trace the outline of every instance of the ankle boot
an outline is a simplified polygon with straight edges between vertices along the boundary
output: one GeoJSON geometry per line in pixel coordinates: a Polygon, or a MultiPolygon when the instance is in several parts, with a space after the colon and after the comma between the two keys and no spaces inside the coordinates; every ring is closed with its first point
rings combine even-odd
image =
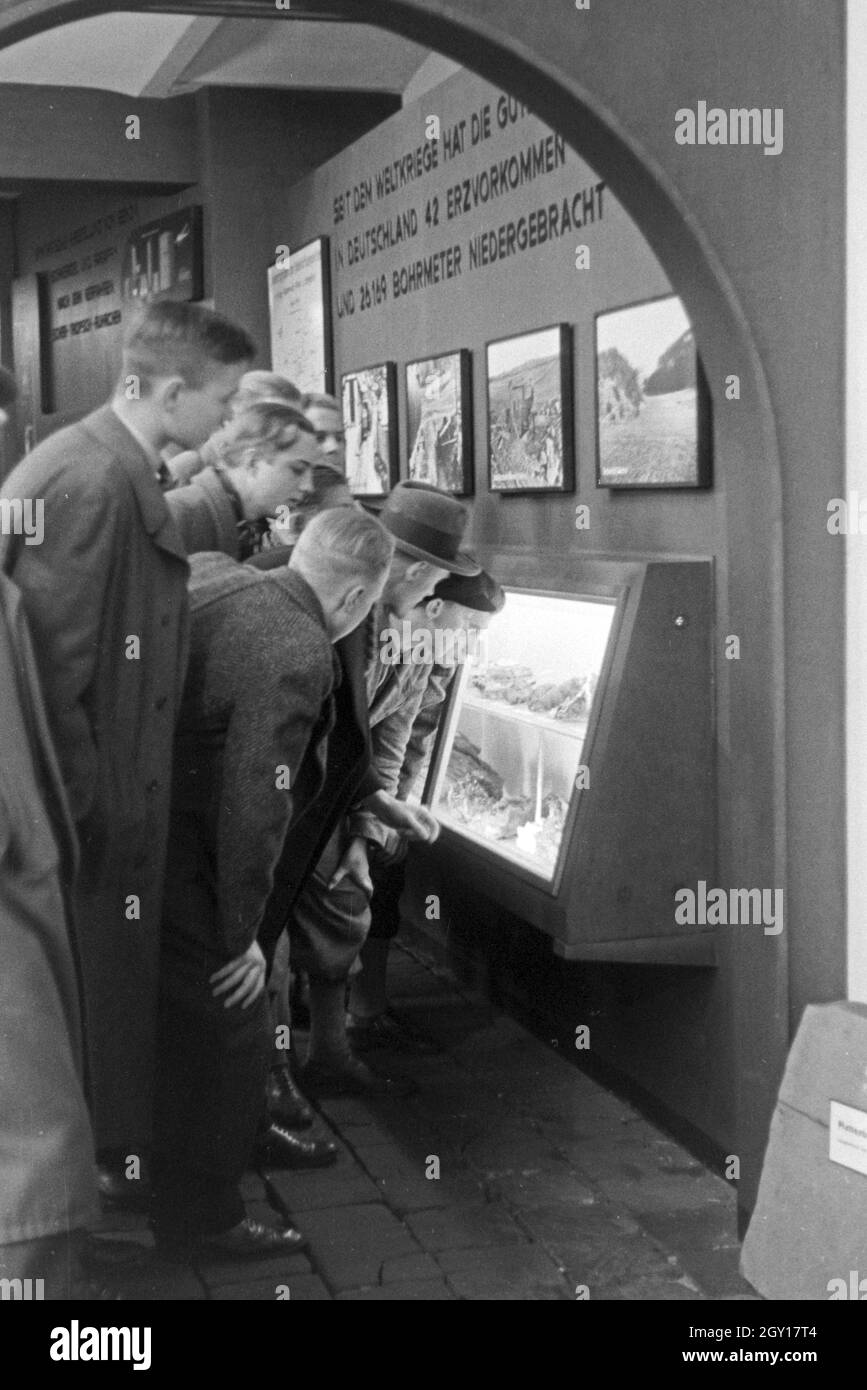
{"type": "Polygon", "coordinates": [[[269,1072],[266,1093],[268,1110],[273,1119],[293,1130],[309,1128],[313,1123],[314,1117],[313,1112],[296,1086],[290,1070],[287,1066],[273,1067],[269,1072]]]}

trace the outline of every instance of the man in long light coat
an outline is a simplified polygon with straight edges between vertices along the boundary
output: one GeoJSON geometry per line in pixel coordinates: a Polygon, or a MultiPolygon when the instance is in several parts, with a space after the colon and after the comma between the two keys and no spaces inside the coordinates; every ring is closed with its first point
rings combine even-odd
{"type": "Polygon", "coordinates": [[[0,565],[22,591],[51,730],[82,851],[73,910],[81,954],[92,1117],[107,1191],[124,1191],[121,1175],[140,1176],[140,1160],[150,1141],[158,958],[174,730],[188,656],[187,552],[157,482],[161,450],[169,443],[196,447],[227,417],[233,395],[255,349],[245,333],[214,313],[191,304],[151,304],[125,337],[121,379],[111,403],[44,441],[6,478],[0,499],[38,501],[44,508],[44,533],[39,544],[18,533],[0,536],[0,565]]]}

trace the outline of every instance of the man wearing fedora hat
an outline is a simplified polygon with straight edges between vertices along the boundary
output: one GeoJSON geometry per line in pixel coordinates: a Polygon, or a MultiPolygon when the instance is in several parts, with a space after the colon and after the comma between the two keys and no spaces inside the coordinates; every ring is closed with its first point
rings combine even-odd
{"type": "Polygon", "coordinates": [[[263,933],[273,948],[284,926],[289,929],[293,967],[305,970],[309,978],[311,1027],[308,1079],[321,1092],[329,1081],[336,1091],[395,1094],[396,1084],[376,1075],[349,1052],[345,1031],[345,991],[348,975],[366,935],[370,915],[358,912],[357,886],[367,867],[355,861],[346,816],[356,808],[370,811],[395,830],[417,840],[433,840],[439,832],[438,823],[426,808],[406,805],[388,791],[370,764],[370,723],[388,703],[378,699],[389,678],[390,667],[379,660],[380,633],[406,617],[445,575],[476,575],[481,566],[460,548],[470,512],[464,504],[427,483],[403,482],[395,486],[377,515],[396,541],[395,554],[380,604],[375,608],[366,633],[360,628],[340,645],[344,677],[335,730],[330,741],[326,785],[315,804],[287,836],[263,933]]]}

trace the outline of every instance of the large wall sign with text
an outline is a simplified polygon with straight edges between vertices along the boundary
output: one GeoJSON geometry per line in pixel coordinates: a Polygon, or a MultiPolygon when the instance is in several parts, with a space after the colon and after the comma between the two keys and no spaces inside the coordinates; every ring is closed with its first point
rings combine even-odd
{"type": "MultiPolygon", "coordinates": [[[[360,363],[394,361],[398,364],[398,413],[402,436],[401,476],[437,476],[454,492],[470,491],[473,457],[481,464],[490,455],[484,388],[488,367],[486,345],[565,323],[571,330],[572,353],[555,348],[538,383],[526,382],[541,402],[522,452],[504,442],[510,419],[500,421],[492,483],[497,494],[566,493],[573,489],[569,466],[575,457],[579,492],[593,488],[596,474],[594,315],[613,308],[671,294],[671,284],[643,236],[593,168],[524,105],[471,73],[459,72],[394,115],[291,188],[281,190],[275,211],[282,241],[300,246],[329,228],[335,363],[338,376],[360,363]],[[423,365],[443,362],[463,349],[470,370],[459,375],[476,383],[470,415],[461,402],[460,482],[457,486],[457,372],[423,365]],[[560,363],[572,374],[569,383],[559,378],[560,363]],[[563,411],[575,403],[571,425],[563,411]]],[[[479,466],[474,489],[484,497],[490,490],[479,466]]],[[[494,383],[496,413],[505,415],[503,409],[494,383]]]]}
{"type": "Polygon", "coordinates": [[[109,391],[118,370],[123,311],[122,292],[122,262],[124,241],[137,214],[136,204],[118,207],[36,248],[39,291],[39,334],[41,374],[41,411],[45,414],[78,415],[99,403],[109,391]]]}

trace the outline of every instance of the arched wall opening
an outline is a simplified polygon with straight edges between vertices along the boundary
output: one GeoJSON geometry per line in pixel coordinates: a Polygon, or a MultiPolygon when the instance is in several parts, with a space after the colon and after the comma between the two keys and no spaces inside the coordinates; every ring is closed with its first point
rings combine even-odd
{"type": "MultiPolygon", "coordinates": [[[[641,143],[610,97],[595,90],[589,57],[586,79],[566,71],[577,47],[562,39],[563,63],[551,59],[565,16],[552,21],[547,45],[535,45],[527,18],[514,18],[518,8],[492,4],[422,4],[415,0],[336,0],[326,5],[293,6],[290,18],[314,17],[374,24],[426,44],[513,93],[567,140],[597,171],[643,233],[689,311],[713,397],[715,485],[724,498],[725,544],[717,575],[717,744],[719,779],[719,882],[726,884],[787,886],[786,673],[784,646],[783,494],[781,464],[772,398],[754,331],[712,237],[661,163],[641,143]],[[752,665],[743,677],[723,657],[723,635],[747,631],[752,665]],[[723,399],[723,383],[732,373],[740,378],[741,396],[736,408],[723,399]],[[752,558],[748,570],[736,561],[748,553],[752,558]]],[[[731,1079],[737,1118],[735,1146],[741,1160],[741,1203],[751,1207],[772,1106],[790,1034],[789,963],[791,931],[778,936],[744,936],[723,946],[732,953],[728,976],[737,1059],[731,1079]]],[[[7,44],[51,26],[112,9],[112,4],[54,2],[40,6],[12,4],[0,11],[0,44],[7,44]]],[[[129,8],[276,18],[271,6],[229,0],[218,5],[136,5],[129,8]]],[[[598,32],[609,22],[601,12],[592,18],[598,32]]]]}

